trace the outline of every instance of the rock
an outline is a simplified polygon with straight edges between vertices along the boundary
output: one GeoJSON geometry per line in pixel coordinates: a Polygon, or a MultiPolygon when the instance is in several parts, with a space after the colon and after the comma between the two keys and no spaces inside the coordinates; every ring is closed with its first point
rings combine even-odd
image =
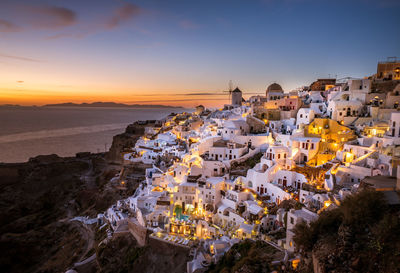
{"type": "Polygon", "coordinates": [[[106,157],[110,162],[115,163],[121,164],[123,162],[122,153],[128,149],[134,147],[136,142],[144,133],[145,129],[145,125],[139,125],[135,123],[135,124],[128,125],[124,133],[114,136],[112,144],[108,152],[106,157]]]}

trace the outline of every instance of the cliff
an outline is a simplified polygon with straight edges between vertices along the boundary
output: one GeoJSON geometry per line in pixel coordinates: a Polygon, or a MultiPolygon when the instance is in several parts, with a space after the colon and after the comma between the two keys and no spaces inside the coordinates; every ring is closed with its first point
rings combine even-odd
{"type": "Polygon", "coordinates": [[[0,258],[0,272],[63,272],[77,262],[81,261],[93,247],[94,230],[87,228],[78,222],[70,222],[69,220],[76,216],[87,215],[93,217],[102,212],[118,200],[125,198],[127,192],[133,192],[137,184],[129,185],[133,188],[121,191],[109,185],[110,180],[119,171],[108,165],[102,155],[92,155],[82,158],[62,158],[55,155],[35,157],[26,163],[14,164],[0,164],[0,250],[2,254],[0,258]]]}
{"type": "Polygon", "coordinates": [[[160,273],[164,272],[173,273],[177,273],[186,272],[186,263],[188,262],[189,250],[181,247],[175,246],[150,238],[148,245],[141,247],[136,242],[131,234],[127,234],[115,238],[107,244],[100,247],[97,251],[98,271],[101,272],[135,272],[160,273]]]}
{"type": "Polygon", "coordinates": [[[317,220],[309,225],[303,223],[296,226],[294,240],[303,258],[299,268],[298,272],[394,272],[400,272],[400,236],[397,236],[400,232],[399,208],[388,206],[382,193],[373,191],[364,191],[356,195],[346,198],[342,204],[337,208],[323,212],[317,220]]]}
{"type": "Polygon", "coordinates": [[[261,272],[259,273],[279,272],[274,270],[281,268],[280,262],[284,257],[284,252],[280,251],[268,244],[262,241],[245,240],[232,246],[230,250],[224,254],[217,264],[211,264],[207,272],[209,273],[228,272],[256,273],[261,272]]]}
{"type": "MultiPolygon", "coordinates": [[[[24,163],[0,163],[0,252],[0,272],[62,272],[93,254],[99,242],[94,239],[98,236],[97,228],[84,225],[79,222],[70,220],[77,216],[86,216],[95,217],[117,201],[132,195],[140,182],[144,180],[144,171],[147,165],[121,166],[123,152],[134,146],[138,138],[143,135],[146,124],[140,125],[136,123],[128,126],[123,134],[115,136],[109,152],[104,154],[79,153],[74,157],[63,158],[56,155],[37,156],[24,163]],[[111,179],[123,169],[125,174],[135,174],[132,181],[126,181],[124,189],[110,183],[111,179]]],[[[167,272],[182,272],[186,268],[187,252],[164,245],[159,242],[152,242],[143,249],[139,249],[131,234],[122,243],[119,239],[113,240],[102,249],[97,262],[90,270],[100,270],[104,272],[120,271],[119,266],[132,268],[132,264],[126,264],[127,259],[122,259],[115,249],[116,245],[121,246],[120,250],[122,257],[127,256],[135,267],[141,268],[146,272],[159,272],[159,264],[161,260],[167,272]],[[141,253],[146,254],[139,260],[131,260],[141,253]],[[137,253],[131,249],[138,249],[137,253]]]]}
{"type": "Polygon", "coordinates": [[[123,162],[122,153],[135,145],[136,141],[144,134],[145,126],[136,123],[128,126],[124,133],[114,136],[112,144],[106,157],[109,162],[120,164],[123,162]]]}

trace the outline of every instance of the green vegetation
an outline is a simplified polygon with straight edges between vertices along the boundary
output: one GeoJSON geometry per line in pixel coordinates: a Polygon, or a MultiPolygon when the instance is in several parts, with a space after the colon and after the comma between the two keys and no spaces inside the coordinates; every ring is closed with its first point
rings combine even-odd
{"type": "Polygon", "coordinates": [[[249,168],[254,168],[255,165],[260,162],[260,160],[263,155],[263,153],[258,153],[256,154],[252,157],[248,159],[244,162],[244,165],[251,167],[249,168]]]}
{"type": "MultiPolygon", "coordinates": [[[[366,190],[356,195],[348,197],[338,208],[323,212],[317,220],[309,225],[302,223],[298,224],[295,228],[294,242],[305,258],[310,257],[312,252],[317,259],[322,270],[326,272],[333,270],[337,272],[400,272],[400,220],[398,215],[399,211],[389,207],[386,203],[382,193],[366,190]]],[[[307,262],[303,263],[300,272],[311,269],[310,258],[307,262]]]]}
{"type": "Polygon", "coordinates": [[[260,162],[260,160],[263,155],[264,154],[260,152],[260,153],[255,154],[253,157],[249,158],[243,162],[239,163],[235,161],[233,162],[231,167],[232,169],[244,167],[247,169],[253,168],[256,164],[260,162]]]}
{"type": "Polygon", "coordinates": [[[282,208],[286,210],[284,211],[288,211],[291,209],[299,210],[300,209],[305,205],[293,199],[289,199],[287,200],[283,200],[277,207],[276,205],[273,207],[269,209],[269,213],[272,214],[276,214],[278,209],[282,208]]]}

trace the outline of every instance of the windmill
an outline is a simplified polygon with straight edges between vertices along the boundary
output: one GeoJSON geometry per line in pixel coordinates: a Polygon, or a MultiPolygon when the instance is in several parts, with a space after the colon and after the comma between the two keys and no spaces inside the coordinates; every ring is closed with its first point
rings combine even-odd
{"type": "MultiPolygon", "coordinates": [[[[221,92],[228,93],[228,97],[229,101],[228,100],[229,104],[231,101],[231,97],[233,90],[233,84],[231,79],[228,84],[228,90],[223,91],[221,92]]],[[[247,93],[242,92],[242,94],[255,95],[265,94],[262,92],[258,92],[260,93],[254,92],[256,93],[252,92],[251,93],[245,92],[247,93]]]]}
{"type": "Polygon", "coordinates": [[[226,91],[221,91],[227,93],[228,93],[228,102],[232,101],[231,100],[231,96],[233,89],[233,85],[232,80],[229,80],[228,86],[228,90],[226,91]]]}

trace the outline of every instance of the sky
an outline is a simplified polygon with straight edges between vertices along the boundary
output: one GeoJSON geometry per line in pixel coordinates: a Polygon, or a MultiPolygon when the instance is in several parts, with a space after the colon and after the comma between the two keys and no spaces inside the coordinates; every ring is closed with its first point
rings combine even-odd
{"type": "Polygon", "coordinates": [[[78,0],[0,0],[0,104],[41,105],[48,103],[110,101],[125,103],[178,105],[192,107],[201,103],[207,106],[218,106],[228,102],[228,84],[230,80],[243,91],[245,99],[254,94],[263,94],[270,83],[277,82],[287,91],[309,84],[318,78],[335,77],[365,77],[375,73],[377,62],[385,60],[389,56],[400,56],[400,29],[399,25],[400,1],[392,0],[205,0],[198,1],[190,0],[78,0]]]}

